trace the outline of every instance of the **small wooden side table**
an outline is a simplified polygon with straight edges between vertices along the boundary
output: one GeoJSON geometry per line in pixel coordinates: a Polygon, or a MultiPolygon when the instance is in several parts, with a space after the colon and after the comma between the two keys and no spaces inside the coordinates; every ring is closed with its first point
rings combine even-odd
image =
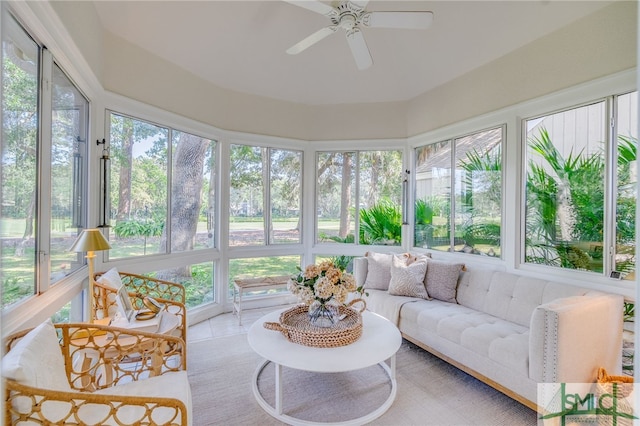
{"type": "Polygon", "coordinates": [[[233,307],[233,313],[237,315],[239,325],[242,325],[242,321],[241,317],[242,311],[242,296],[244,292],[285,288],[290,277],[287,274],[282,276],[277,276],[237,279],[234,280],[233,307]]]}

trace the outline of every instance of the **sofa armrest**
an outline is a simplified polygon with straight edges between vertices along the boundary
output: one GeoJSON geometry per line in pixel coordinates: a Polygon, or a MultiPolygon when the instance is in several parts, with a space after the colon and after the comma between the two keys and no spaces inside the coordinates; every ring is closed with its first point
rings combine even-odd
{"type": "Polygon", "coordinates": [[[365,282],[367,277],[368,265],[368,259],[365,257],[357,257],[353,259],[353,274],[358,288],[363,286],[365,282]]]}
{"type": "Polygon", "coordinates": [[[598,367],[603,367],[615,374],[619,374],[621,366],[623,296],[610,294],[587,295],[563,298],[538,306],[531,316],[529,344],[529,377],[539,383],[590,383],[594,381],[598,367]]]}

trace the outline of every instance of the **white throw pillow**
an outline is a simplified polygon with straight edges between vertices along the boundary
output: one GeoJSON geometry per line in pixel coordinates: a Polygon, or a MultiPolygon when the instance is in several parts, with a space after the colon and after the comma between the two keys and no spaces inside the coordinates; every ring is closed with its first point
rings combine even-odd
{"type": "Polygon", "coordinates": [[[123,284],[120,276],[118,270],[114,267],[109,270],[100,276],[96,281],[101,284],[109,287],[117,291],[123,284]]]}
{"type": "Polygon", "coordinates": [[[388,291],[390,295],[416,297],[425,299],[429,299],[429,295],[424,285],[424,278],[427,271],[427,263],[423,261],[416,261],[407,266],[405,259],[393,255],[391,270],[391,277],[388,291]]]}
{"type": "Polygon", "coordinates": [[[414,254],[409,252],[405,254],[406,258],[406,261],[407,265],[408,265],[417,261],[425,261],[425,262],[431,259],[431,257],[432,257],[430,253],[424,253],[414,254]]]}
{"type": "Polygon", "coordinates": [[[391,277],[391,266],[393,255],[373,252],[368,252],[366,256],[368,260],[367,274],[365,282],[363,286],[365,289],[388,290],[391,277]]]}
{"type": "Polygon", "coordinates": [[[46,389],[64,391],[71,391],[65,370],[64,360],[56,331],[50,319],[49,319],[25,335],[2,359],[2,376],[26,385],[46,389]]]}

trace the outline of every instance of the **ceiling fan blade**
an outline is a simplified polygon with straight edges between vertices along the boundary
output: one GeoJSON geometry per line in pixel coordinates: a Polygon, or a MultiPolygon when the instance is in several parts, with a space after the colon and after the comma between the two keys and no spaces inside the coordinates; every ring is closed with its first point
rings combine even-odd
{"type": "Polygon", "coordinates": [[[398,11],[396,12],[371,12],[368,17],[363,24],[370,27],[387,28],[414,29],[426,29],[432,24],[433,18],[433,13],[428,11],[398,11]]]}
{"type": "Polygon", "coordinates": [[[351,2],[352,3],[363,9],[365,8],[369,1],[370,0],[350,0],[351,2]]]}
{"type": "Polygon", "coordinates": [[[298,6],[317,13],[324,15],[328,15],[337,14],[337,11],[332,7],[326,4],[319,1],[311,0],[297,0],[282,0],[293,5],[298,6]]]}
{"type": "Polygon", "coordinates": [[[286,50],[286,53],[293,55],[297,54],[308,48],[336,31],[338,27],[332,26],[328,26],[330,27],[325,27],[317,31],[299,42],[293,46],[286,50]]]}
{"type": "Polygon", "coordinates": [[[350,48],[358,69],[360,70],[364,70],[368,68],[372,65],[372,58],[363,35],[361,31],[357,28],[355,28],[351,31],[347,32],[347,41],[350,48]]]}

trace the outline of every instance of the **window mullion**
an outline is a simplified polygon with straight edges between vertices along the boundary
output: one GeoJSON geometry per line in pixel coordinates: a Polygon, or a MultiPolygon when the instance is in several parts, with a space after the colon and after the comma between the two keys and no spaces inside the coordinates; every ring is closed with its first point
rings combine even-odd
{"type": "Polygon", "coordinates": [[[359,231],[360,227],[360,151],[354,151],[355,162],[355,179],[354,198],[355,202],[354,217],[354,244],[357,245],[361,244],[359,231]]]}
{"type": "Polygon", "coordinates": [[[266,161],[262,162],[265,169],[262,173],[263,177],[263,217],[265,237],[265,245],[269,245],[273,244],[273,225],[271,215],[271,154],[272,156],[271,148],[265,147],[267,148],[261,148],[263,155],[266,155],[266,161]],[[263,154],[265,150],[267,154],[263,154]]]}
{"type": "Polygon", "coordinates": [[[456,181],[455,177],[456,171],[456,164],[455,139],[451,139],[449,142],[450,148],[450,204],[449,221],[450,251],[455,251],[455,236],[456,228],[455,223],[456,201],[456,181]]]}
{"type": "Polygon", "coordinates": [[[40,104],[38,153],[39,170],[37,200],[38,204],[36,218],[36,233],[37,249],[36,258],[37,268],[36,293],[45,292],[49,287],[51,270],[50,254],[51,209],[52,147],[52,85],[53,59],[51,53],[44,47],[41,52],[40,104]]]}
{"type": "Polygon", "coordinates": [[[173,143],[174,137],[172,128],[167,128],[167,182],[167,201],[166,199],[167,207],[166,206],[167,212],[165,224],[166,228],[164,234],[166,235],[165,242],[165,253],[172,253],[172,246],[173,248],[171,226],[173,219],[172,198],[173,176],[173,143]]]}
{"type": "Polygon", "coordinates": [[[617,129],[615,124],[617,113],[616,103],[613,97],[608,97],[606,103],[606,120],[608,120],[608,130],[605,134],[605,181],[604,194],[605,204],[604,217],[603,238],[606,249],[606,255],[604,261],[603,270],[604,276],[611,276],[611,272],[615,270],[616,240],[616,223],[617,187],[617,159],[618,155],[617,142],[617,129]]]}

